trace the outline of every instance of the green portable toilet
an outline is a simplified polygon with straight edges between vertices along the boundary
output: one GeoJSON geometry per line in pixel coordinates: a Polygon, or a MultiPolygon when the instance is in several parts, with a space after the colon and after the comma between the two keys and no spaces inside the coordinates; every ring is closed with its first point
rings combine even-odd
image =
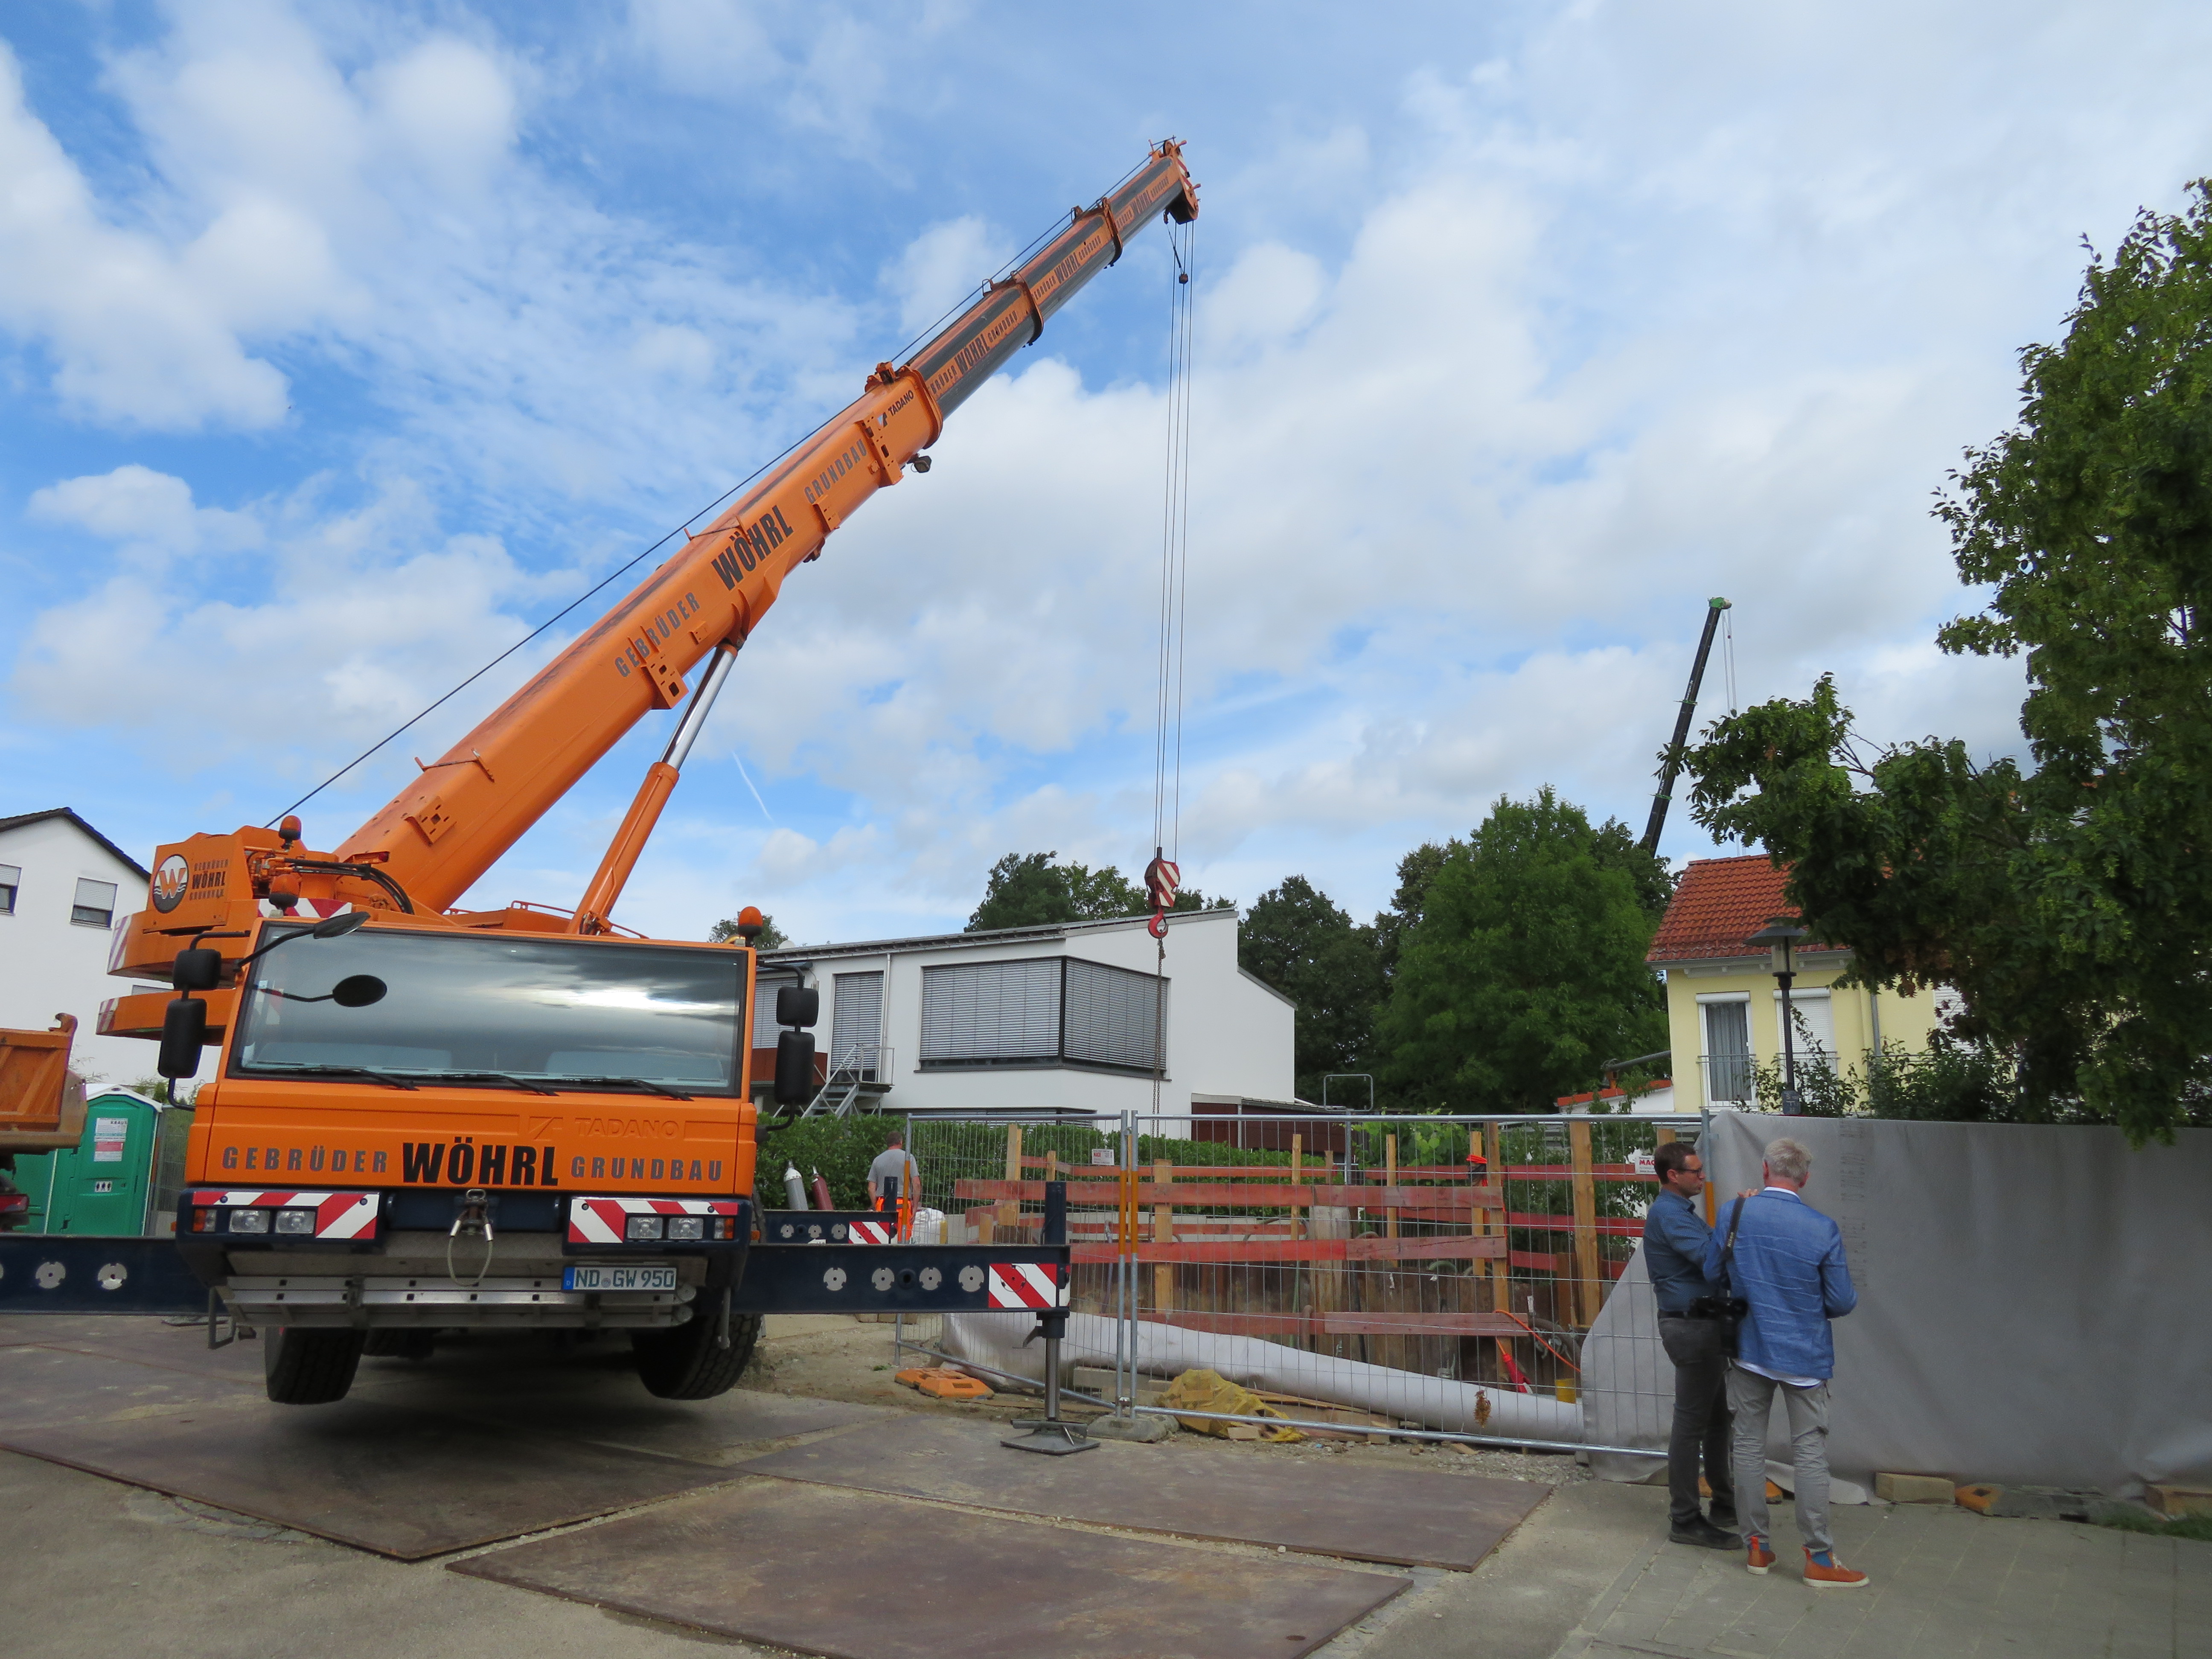
{"type": "Polygon", "coordinates": [[[172,1235],[192,1115],[189,1108],[169,1108],[129,1090],[106,1090],[88,1103],[84,1131],[77,1146],[43,1154],[16,1156],[15,1185],[31,1200],[27,1231],[108,1236],[172,1235]]]}

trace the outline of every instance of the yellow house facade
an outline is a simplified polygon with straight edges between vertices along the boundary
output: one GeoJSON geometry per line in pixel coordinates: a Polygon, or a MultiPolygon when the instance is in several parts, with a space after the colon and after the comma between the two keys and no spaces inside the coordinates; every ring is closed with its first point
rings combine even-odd
{"type": "MultiPolygon", "coordinates": [[[[1752,1103],[1754,1067],[1778,1060],[1783,1053],[1781,996],[1765,946],[1746,943],[1771,920],[1791,915],[1782,892],[1786,875],[1761,854],[1743,857],[1692,861],[1686,866],[1647,958],[1665,981],[1676,1111],[1752,1103]]],[[[1801,1068],[1814,1051],[1844,1075],[1858,1073],[1884,1042],[1923,1050],[1939,1018],[1934,994],[1924,988],[1914,995],[1833,984],[1849,968],[1851,952],[1807,942],[1797,948],[1791,996],[1793,1044],[1801,1068]]]]}

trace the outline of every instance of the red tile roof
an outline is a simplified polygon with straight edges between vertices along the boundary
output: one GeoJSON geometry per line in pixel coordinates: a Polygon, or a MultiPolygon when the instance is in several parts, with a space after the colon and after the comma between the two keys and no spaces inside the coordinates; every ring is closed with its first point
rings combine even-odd
{"type": "Polygon", "coordinates": [[[1796,915],[1783,896],[1787,870],[1777,868],[1765,854],[1690,861],[1681,875],[1646,960],[1654,963],[1762,955],[1764,950],[1744,943],[1773,918],[1796,915]]]}

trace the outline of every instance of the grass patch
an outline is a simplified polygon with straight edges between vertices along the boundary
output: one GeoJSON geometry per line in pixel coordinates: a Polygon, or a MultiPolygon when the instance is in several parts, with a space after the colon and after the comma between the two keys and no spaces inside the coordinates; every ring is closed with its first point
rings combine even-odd
{"type": "Polygon", "coordinates": [[[2165,1521],[2146,1512],[2114,1508],[2100,1516],[2098,1523],[2131,1532],[2182,1538],[2212,1543],[2212,1515],[2188,1515],[2165,1521]]]}

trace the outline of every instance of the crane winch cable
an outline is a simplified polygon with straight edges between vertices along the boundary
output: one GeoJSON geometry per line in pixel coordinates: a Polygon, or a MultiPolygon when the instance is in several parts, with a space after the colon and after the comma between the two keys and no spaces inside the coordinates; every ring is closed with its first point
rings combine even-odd
{"type": "Polygon", "coordinates": [[[1155,857],[1146,876],[1155,908],[1151,927],[1156,938],[1164,938],[1164,911],[1172,905],[1179,879],[1180,782],[1185,678],[1193,318],[1191,276],[1194,261],[1194,221],[1191,225],[1169,227],[1175,277],[1170,290],[1166,450],[1164,473],[1161,566],[1155,687],[1156,718],[1153,763],[1155,857]]]}
{"type": "Polygon", "coordinates": [[[308,792],[266,821],[271,826],[323,791],[548,629],[684,531],[689,524],[711,513],[806,441],[803,437],[722,493],[720,496],[667,532],[416,713],[308,792]]]}

